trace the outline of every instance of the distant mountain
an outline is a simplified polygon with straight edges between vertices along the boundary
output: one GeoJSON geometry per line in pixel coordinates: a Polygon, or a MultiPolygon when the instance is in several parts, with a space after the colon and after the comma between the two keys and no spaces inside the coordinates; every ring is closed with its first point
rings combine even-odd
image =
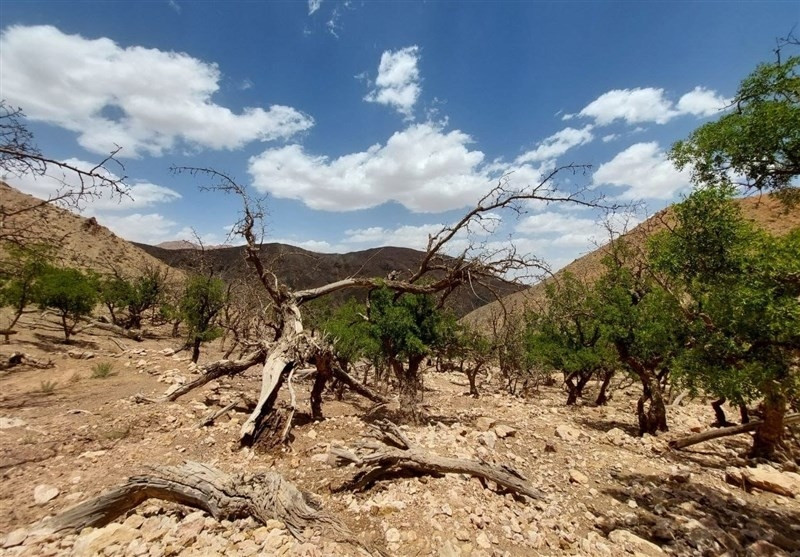
{"type": "MultiPolygon", "coordinates": [[[[522,313],[526,308],[535,308],[545,300],[545,285],[554,280],[558,280],[564,273],[569,272],[580,279],[591,282],[600,277],[604,270],[602,260],[607,252],[607,247],[602,247],[577,259],[559,271],[554,276],[527,289],[516,292],[503,299],[503,304],[508,312],[513,315],[522,313]]],[[[771,233],[777,235],[783,235],[800,226],[800,210],[795,209],[788,210],[772,196],[764,196],[739,199],[744,217],[771,233]]],[[[626,237],[634,242],[642,242],[648,234],[663,228],[664,224],[672,221],[672,209],[668,208],[661,211],[629,232],[626,237]]],[[[499,301],[494,301],[471,312],[462,319],[466,322],[487,331],[494,316],[503,312],[499,301]]]]}
{"type": "MultiPolygon", "coordinates": [[[[155,246],[160,248],[169,250],[186,249],[195,249],[193,250],[201,249],[200,245],[194,243],[186,240],[174,240],[160,243],[155,246]]],[[[212,249],[218,249],[228,247],[224,245],[205,245],[201,248],[207,250],[212,249]]]]}
{"type": "MultiPolygon", "coordinates": [[[[386,277],[393,272],[406,274],[417,268],[424,252],[406,248],[392,247],[376,248],[343,254],[329,254],[317,253],[284,244],[271,243],[262,245],[261,257],[291,289],[301,289],[319,286],[341,279],[353,276],[374,277],[386,277]]],[[[201,252],[196,249],[170,249],[142,244],[134,244],[138,247],[171,266],[188,271],[202,269],[203,259],[223,279],[251,278],[253,273],[244,260],[244,246],[222,247],[201,252]]],[[[494,294],[478,284],[471,288],[466,285],[452,294],[447,301],[459,317],[495,299],[494,294]]],[[[519,291],[522,287],[513,283],[497,279],[492,282],[492,287],[501,297],[519,291]]],[[[363,296],[363,291],[356,290],[337,293],[334,298],[340,300],[355,293],[363,296]]]]}

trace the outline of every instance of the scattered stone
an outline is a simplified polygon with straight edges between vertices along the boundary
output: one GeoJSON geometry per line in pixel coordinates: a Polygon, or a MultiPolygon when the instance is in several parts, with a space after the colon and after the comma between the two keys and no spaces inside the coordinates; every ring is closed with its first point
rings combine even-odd
{"type": "Polygon", "coordinates": [[[34,502],[38,505],[44,505],[58,496],[60,492],[59,489],[53,486],[44,484],[40,484],[35,487],[34,492],[34,502]]]}
{"type": "Polygon", "coordinates": [[[787,555],[787,553],[778,547],[765,540],[758,540],[746,548],[746,555],[749,557],[782,557],[787,555]]]}
{"type": "Polygon", "coordinates": [[[19,528],[10,532],[6,537],[2,547],[8,548],[17,546],[21,544],[26,538],[28,534],[27,530],[23,528],[19,528]]]}
{"type": "Polygon", "coordinates": [[[493,418],[483,416],[476,419],[475,425],[477,429],[483,431],[487,431],[493,427],[497,422],[497,420],[493,418]]]}
{"type": "Polygon", "coordinates": [[[494,427],[494,432],[498,438],[503,439],[507,437],[512,437],[516,435],[517,430],[510,426],[504,424],[500,424],[494,427]]]}
{"type": "Polygon", "coordinates": [[[485,532],[480,532],[476,538],[476,543],[480,548],[485,549],[489,549],[492,547],[492,543],[485,532]]]}
{"type": "Polygon", "coordinates": [[[560,424],[562,425],[557,426],[555,431],[555,435],[560,438],[570,443],[578,441],[581,437],[586,436],[582,432],[573,427],[564,424],[560,424]]]}
{"type": "Polygon", "coordinates": [[[401,534],[397,528],[389,528],[386,532],[385,536],[387,543],[398,543],[401,539],[401,534]]]}
{"type": "Polygon", "coordinates": [[[0,429],[8,429],[16,427],[21,427],[26,425],[26,422],[24,420],[17,418],[12,418],[0,417],[0,429]]]}
{"type": "Polygon", "coordinates": [[[759,465],[754,468],[735,468],[731,467],[726,470],[725,476],[727,482],[748,489],[753,487],[788,497],[793,497],[800,494],[800,475],[792,472],[781,472],[767,465],[759,465]]]}
{"type": "Polygon", "coordinates": [[[103,528],[96,529],[83,534],[75,541],[72,554],[75,557],[92,557],[101,554],[105,548],[115,544],[125,546],[138,536],[138,531],[121,524],[113,523],[103,528]]]}
{"type": "Polygon", "coordinates": [[[664,552],[656,545],[626,530],[617,529],[611,532],[608,536],[609,540],[616,544],[621,545],[632,552],[644,555],[650,557],[664,556],[664,552]]]}
{"type": "Polygon", "coordinates": [[[569,472],[569,478],[571,482],[583,485],[587,485],[589,483],[589,479],[586,475],[579,471],[572,468],[569,472]]]}
{"type": "Polygon", "coordinates": [[[549,453],[553,453],[557,452],[557,450],[554,444],[550,443],[546,443],[544,448],[544,452],[549,453]]]}
{"type": "Polygon", "coordinates": [[[482,434],[479,439],[481,443],[490,449],[494,450],[497,440],[497,435],[493,431],[489,431],[482,434]]]}

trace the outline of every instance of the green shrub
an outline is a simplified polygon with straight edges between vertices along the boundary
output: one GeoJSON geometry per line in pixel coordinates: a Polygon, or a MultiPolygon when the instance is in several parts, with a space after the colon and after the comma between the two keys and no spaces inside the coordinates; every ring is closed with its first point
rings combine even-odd
{"type": "Polygon", "coordinates": [[[92,367],[91,379],[103,379],[117,374],[113,371],[113,367],[114,367],[112,362],[99,362],[92,367]]]}

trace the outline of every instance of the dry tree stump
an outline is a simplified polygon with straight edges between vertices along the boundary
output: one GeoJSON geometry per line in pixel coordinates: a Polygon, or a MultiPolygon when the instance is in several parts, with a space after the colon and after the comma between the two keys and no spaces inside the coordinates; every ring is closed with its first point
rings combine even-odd
{"type": "Polygon", "coordinates": [[[378,440],[364,440],[354,452],[340,447],[331,447],[331,453],[337,466],[355,465],[357,472],[348,480],[333,489],[337,491],[367,489],[378,480],[387,477],[395,477],[404,472],[422,475],[437,475],[449,473],[465,474],[493,482],[499,486],[515,493],[539,500],[545,499],[544,494],[530,485],[527,479],[519,472],[508,466],[502,465],[496,466],[481,462],[440,456],[423,450],[413,444],[392,421],[382,420],[371,426],[378,440]]]}
{"type": "Polygon", "coordinates": [[[314,528],[332,536],[335,540],[362,549],[369,555],[382,555],[380,551],[362,541],[341,521],[320,509],[309,494],[300,490],[277,473],[268,472],[227,474],[206,464],[189,461],[178,467],[164,466],[151,468],[148,473],[130,477],[126,483],[96,497],[83,502],[42,523],[37,530],[49,533],[64,534],[77,533],[87,527],[102,527],[151,498],[166,500],[209,512],[217,520],[251,517],[264,524],[269,519],[281,520],[293,537],[305,540],[304,529],[314,528]]]}

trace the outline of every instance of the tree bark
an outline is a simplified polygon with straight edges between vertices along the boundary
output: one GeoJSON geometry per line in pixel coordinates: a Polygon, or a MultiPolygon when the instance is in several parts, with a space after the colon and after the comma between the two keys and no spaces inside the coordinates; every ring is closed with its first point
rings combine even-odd
{"type": "Polygon", "coordinates": [[[198,336],[193,339],[192,361],[193,363],[197,363],[198,359],[199,359],[200,353],[201,340],[198,336]]]}
{"type": "Polygon", "coordinates": [[[637,412],[639,423],[640,436],[646,434],[654,435],[658,432],[664,432],[668,431],[666,415],[666,408],[660,384],[656,375],[649,370],[642,368],[639,375],[643,385],[643,393],[637,403],[637,412]],[[645,411],[645,404],[649,399],[649,406],[645,411]]]}
{"type": "Polygon", "coordinates": [[[753,445],[749,455],[754,458],[763,458],[771,460],[775,459],[777,451],[781,445],[784,427],[784,419],[787,403],[785,396],[775,391],[767,393],[764,399],[764,418],[756,430],[753,441],[753,445]]]}
{"type": "Polygon", "coordinates": [[[317,372],[311,392],[311,405],[312,419],[316,421],[320,421],[324,419],[322,408],[322,397],[326,383],[333,375],[333,356],[330,352],[322,351],[315,356],[315,360],[317,372]]]}
{"type": "Polygon", "coordinates": [[[102,527],[151,498],[174,502],[209,512],[217,520],[233,520],[250,516],[262,524],[271,519],[281,520],[294,538],[304,540],[304,529],[314,527],[333,533],[339,541],[352,544],[375,554],[375,550],[360,540],[338,519],[312,506],[311,498],[277,473],[271,472],[226,474],[213,467],[198,462],[187,462],[180,467],[154,467],[148,474],[131,477],[126,483],[99,496],[81,503],[46,521],[41,526],[47,531],[60,534],[78,533],[85,527],[102,527]]]}
{"type": "Polygon", "coordinates": [[[728,422],[726,415],[722,407],[727,401],[726,397],[722,397],[710,403],[713,408],[716,420],[713,427],[728,427],[736,424],[728,422]]]}
{"type": "Polygon", "coordinates": [[[608,400],[607,394],[607,390],[614,373],[613,371],[606,371],[603,376],[603,380],[601,384],[599,392],[595,402],[596,406],[601,406],[606,404],[608,400]]]}
{"type": "Polygon", "coordinates": [[[399,400],[401,412],[413,423],[418,423],[421,419],[419,413],[419,404],[421,401],[419,379],[419,367],[425,356],[410,356],[406,367],[400,360],[394,359],[389,362],[398,380],[399,400]]]}
{"type": "Polygon", "coordinates": [[[358,394],[378,404],[388,402],[387,398],[377,393],[370,389],[364,384],[358,381],[338,366],[333,366],[333,376],[358,394]]]}
{"type": "Polygon", "coordinates": [[[246,357],[240,360],[221,360],[207,364],[202,367],[203,372],[201,376],[194,380],[180,387],[179,389],[164,397],[164,401],[174,401],[191,391],[208,383],[213,380],[226,375],[231,376],[242,372],[264,361],[266,357],[266,350],[262,348],[253,352],[246,357]]]}
{"type": "Polygon", "coordinates": [[[543,494],[531,486],[525,477],[509,466],[494,466],[481,462],[443,457],[424,451],[412,444],[394,423],[387,420],[381,420],[372,427],[382,435],[382,445],[366,443],[361,445],[367,449],[359,454],[343,448],[331,448],[331,454],[337,458],[336,464],[340,466],[354,464],[358,470],[352,478],[336,488],[337,491],[366,489],[384,476],[396,476],[399,472],[408,471],[424,475],[437,475],[449,473],[465,474],[491,481],[499,486],[534,499],[544,499],[543,494]]]}

